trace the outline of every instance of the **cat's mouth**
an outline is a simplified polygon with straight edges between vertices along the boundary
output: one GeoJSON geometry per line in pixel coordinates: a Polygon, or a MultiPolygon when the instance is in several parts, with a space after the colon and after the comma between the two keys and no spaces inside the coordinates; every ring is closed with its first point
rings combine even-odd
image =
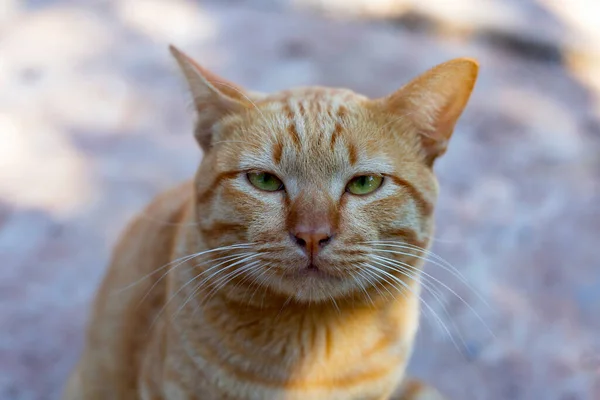
{"type": "Polygon", "coordinates": [[[286,296],[293,296],[297,301],[311,303],[309,302],[327,301],[333,297],[338,297],[342,295],[347,291],[351,289],[352,281],[348,276],[343,269],[339,268],[335,265],[324,261],[320,265],[319,260],[305,260],[305,263],[297,264],[281,275],[282,280],[279,283],[279,287],[286,296]]]}
{"type": "Polygon", "coordinates": [[[307,266],[292,272],[288,274],[290,278],[301,279],[311,278],[316,279],[335,280],[339,280],[342,278],[339,276],[331,273],[327,271],[313,263],[307,264],[307,266]]]}

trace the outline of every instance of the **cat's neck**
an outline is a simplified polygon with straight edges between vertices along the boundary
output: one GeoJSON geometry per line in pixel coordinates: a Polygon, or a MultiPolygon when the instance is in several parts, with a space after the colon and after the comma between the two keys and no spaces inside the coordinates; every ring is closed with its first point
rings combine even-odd
{"type": "MultiPolygon", "coordinates": [[[[338,301],[337,305],[325,302],[309,304],[282,300],[276,297],[264,296],[264,303],[241,301],[226,296],[224,291],[219,291],[206,298],[206,294],[190,292],[184,289],[180,302],[174,304],[168,313],[170,337],[200,369],[208,361],[226,370],[235,370],[247,373],[249,368],[254,376],[288,382],[291,375],[299,383],[321,379],[334,379],[333,375],[345,376],[354,374],[357,365],[372,364],[372,368],[383,368],[382,364],[399,365],[407,356],[417,327],[418,315],[418,298],[400,296],[395,300],[372,304],[354,304],[338,301]],[[265,361],[257,365],[256,359],[265,361]]],[[[190,277],[180,274],[171,289],[184,284],[190,277]]]]}

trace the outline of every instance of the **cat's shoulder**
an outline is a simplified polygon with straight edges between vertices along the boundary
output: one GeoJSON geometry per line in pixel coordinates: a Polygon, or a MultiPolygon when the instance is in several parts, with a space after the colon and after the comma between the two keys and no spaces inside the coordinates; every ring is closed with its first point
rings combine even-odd
{"type": "Polygon", "coordinates": [[[193,182],[190,180],[178,184],[158,194],[141,210],[129,224],[130,229],[140,229],[144,230],[159,227],[163,230],[169,231],[178,226],[186,216],[189,209],[193,201],[193,182]]]}
{"type": "Polygon", "coordinates": [[[191,180],[188,180],[170,188],[162,192],[155,196],[145,209],[145,213],[151,215],[172,215],[178,212],[192,201],[193,197],[193,185],[191,180]]]}
{"type": "MultiPolygon", "coordinates": [[[[125,254],[137,253],[139,249],[150,247],[159,252],[164,252],[165,248],[169,248],[174,238],[181,227],[186,225],[184,220],[188,217],[193,201],[193,185],[191,181],[186,181],[170,188],[158,194],[141,210],[131,219],[122,232],[118,241],[114,256],[116,261],[125,254]]],[[[150,258],[163,257],[156,254],[150,254],[150,258]]],[[[145,251],[144,257],[148,256],[149,252],[145,251]]]]}

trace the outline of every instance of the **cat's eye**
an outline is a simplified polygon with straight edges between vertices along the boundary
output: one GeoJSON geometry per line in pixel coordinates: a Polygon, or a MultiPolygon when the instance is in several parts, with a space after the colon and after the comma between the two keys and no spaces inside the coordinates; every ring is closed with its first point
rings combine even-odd
{"type": "Polygon", "coordinates": [[[352,194],[357,195],[365,195],[373,192],[381,186],[383,182],[383,177],[376,175],[362,175],[354,178],[347,184],[346,190],[352,194]]]}
{"type": "Polygon", "coordinates": [[[278,178],[272,174],[264,172],[251,172],[247,174],[247,176],[250,183],[257,188],[262,190],[272,192],[282,190],[284,187],[283,182],[278,178]]]}

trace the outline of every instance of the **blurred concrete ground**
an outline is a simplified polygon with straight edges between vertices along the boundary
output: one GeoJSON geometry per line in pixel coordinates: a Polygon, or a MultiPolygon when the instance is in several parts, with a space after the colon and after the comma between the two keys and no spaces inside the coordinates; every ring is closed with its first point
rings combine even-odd
{"type": "Polygon", "coordinates": [[[0,0],[0,385],[0,400],[56,399],[80,349],[88,303],[104,271],[111,246],[129,217],[160,191],[191,175],[201,156],[191,136],[192,114],[182,80],[167,52],[167,43],[174,43],[223,76],[251,88],[267,91],[308,84],[345,86],[372,96],[385,95],[428,67],[456,56],[477,57],[481,64],[480,82],[445,157],[437,166],[442,188],[434,250],[458,268],[482,297],[432,263],[425,269],[461,296],[470,307],[442,286],[445,307],[427,292],[425,298],[451,332],[451,339],[432,314],[426,312],[410,371],[436,385],[452,399],[570,399],[600,399],[600,90],[598,2],[580,0],[562,4],[559,0],[479,1],[240,0],[196,2],[181,0],[0,0]]]}

